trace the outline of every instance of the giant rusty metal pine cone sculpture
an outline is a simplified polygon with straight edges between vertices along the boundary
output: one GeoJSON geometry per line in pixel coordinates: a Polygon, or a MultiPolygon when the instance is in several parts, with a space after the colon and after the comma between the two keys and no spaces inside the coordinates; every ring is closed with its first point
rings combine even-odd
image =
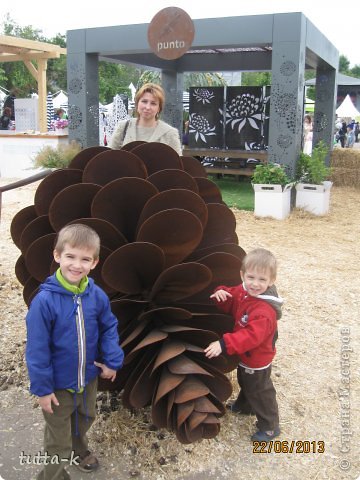
{"type": "Polygon", "coordinates": [[[151,405],[153,423],[158,427],[173,430],[181,443],[188,443],[217,436],[220,428],[220,417],[225,414],[224,403],[232,393],[231,383],[225,374],[235,368],[239,358],[222,355],[209,361],[202,351],[210,343],[233,329],[232,317],[218,313],[208,297],[218,284],[234,285],[240,282],[239,274],[241,261],[245,253],[238,244],[234,214],[223,202],[219,188],[206,177],[206,172],[198,161],[191,157],[180,157],[167,144],[134,142],[117,151],[102,147],[90,147],[80,152],[66,169],[56,170],[40,183],[35,193],[34,204],[23,209],[15,215],[11,225],[12,239],[22,252],[14,270],[23,287],[24,300],[29,305],[41,282],[56,269],[52,254],[56,233],[68,223],[84,223],[96,230],[101,238],[100,262],[91,275],[109,296],[113,312],[118,318],[121,344],[125,352],[125,366],[119,371],[115,384],[101,380],[100,389],[123,390],[123,404],[129,408],[140,408],[151,405]]]}

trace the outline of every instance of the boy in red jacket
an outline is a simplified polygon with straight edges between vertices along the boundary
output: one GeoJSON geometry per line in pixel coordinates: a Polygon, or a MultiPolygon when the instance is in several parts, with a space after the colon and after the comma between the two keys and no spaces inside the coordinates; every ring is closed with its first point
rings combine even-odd
{"type": "Polygon", "coordinates": [[[275,345],[277,337],[277,321],[281,316],[281,308],[283,301],[278,295],[274,285],[277,269],[277,263],[273,254],[267,250],[259,248],[248,253],[242,263],[241,272],[242,284],[234,287],[219,286],[211,297],[216,300],[218,309],[233,316],[235,321],[233,333],[227,333],[218,341],[212,342],[204,351],[207,358],[217,357],[224,352],[230,355],[240,355],[240,362],[236,372],[240,388],[240,392],[237,399],[230,407],[232,412],[256,415],[258,431],[250,438],[254,441],[268,441],[280,435],[278,407],[276,399],[276,392],[271,379],[271,364],[276,352],[275,345]]]}

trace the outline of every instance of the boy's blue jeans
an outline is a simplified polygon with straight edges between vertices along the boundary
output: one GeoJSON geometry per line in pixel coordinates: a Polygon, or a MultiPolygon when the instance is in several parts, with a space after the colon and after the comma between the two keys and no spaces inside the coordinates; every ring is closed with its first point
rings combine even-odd
{"type": "Polygon", "coordinates": [[[67,480],[71,477],[64,469],[67,465],[76,464],[76,456],[83,456],[88,449],[87,432],[96,418],[96,409],[97,377],[87,385],[83,393],[72,393],[67,390],[62,390],[54,391],[60,406],[52,405],[53,414],[42,411],[45,419],[44,446],[44,453],[49,460],[37,477],[37,480],[67,480]]]}

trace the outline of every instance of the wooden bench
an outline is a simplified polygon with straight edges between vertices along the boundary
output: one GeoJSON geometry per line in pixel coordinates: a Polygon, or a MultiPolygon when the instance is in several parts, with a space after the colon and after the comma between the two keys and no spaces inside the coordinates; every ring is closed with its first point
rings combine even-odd
{"type": "Polygon", "coordinates": [[[200,157],[209,159],[208,165],[204,165],[205,169],[208,174],[222,174],[238,176],[252,176],[256,164],[252,165],[247,164],[243,161],[249,158],[253,158],[265,163],[267,160],[267,151],[251,151],[237,150],[215,149],[195,149],[186,147],[183,151],[184,156],[200,157]]]}

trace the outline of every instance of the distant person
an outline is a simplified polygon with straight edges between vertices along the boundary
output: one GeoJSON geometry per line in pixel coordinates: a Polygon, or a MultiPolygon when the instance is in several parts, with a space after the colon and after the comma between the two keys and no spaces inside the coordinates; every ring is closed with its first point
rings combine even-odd
{"type": "Polygon", "coordinates": [[[345,148],[346,139],[347,135],[347,128],[346,123],[344,120],[341,125],[341,127],[338,132],[338,139],[340,142],[342,148],[345,148]]]}
{"type": "Polygon", "coordinates": [[[255,414],[257,418],[257,432],[252,435],[251,440],[267,442],[280,435],[278,406],[276,398],[276,392],[271,379],[271,365],[276,352],[275,345],[277,337],[277,321],[281,316],[281,308],[283,301],[277,294],[274,284],[276,278],[277,264],[276,259],[271,252],[262,248],[257,248],[246,255],[243,261],[240,272],[243,283],[233,287],[219,286],[210,297],[215,300],[217,307],[220,311],[233,316],[234,322],[234,332],[225,333],[220,340],[210,343],[204,351],[206,357],[210,359],[218,356],[223,353],[240,356],[240,362],[237,368],[237,375],[240,391],[238,396],[234,403],[229,405],[231,412],[247,415],[255,414]]]}
{"type": "Polygon", "coordinates": [[[7,130],[10,128],[11,122],[11,109],[10,107],[6,107],[3,109],[3,113],[0,118],[0,130],[7,130]]]}
{"type": "Polygon", "coordinates": [[[4,102],[4,106],[3,104],[4,109],[7,107],[9,107],[11,112],[11,120],[14,121],[15,121],[15,105],[14,100],[15,102],[16,97],[14,93],[10,93],[5,99],[4,102]]]}
{"type": "Polygon", "coordinates": [[[54,116],[54,119],[57,120],[67,119],[67,117],[64,109],[60,108],[61,109],[57,109],[54,116]]]}
{"type": "Polygon", "coordinates": [[[310,115],[305,115],[304,119],[303,130],[303,152],[306,154],[311,155],[312,151],[313,130],[313,126],[312,119],[310,115]]]}
{"type": "Polygon", "coordinates": [[[355,134],[353,126],[353,124],[352,123],[347,126],[347,135],[345,147],[348,148],[353,148],[353,146],[355,142],[355,134]]]}
{"type": "Polygon", "coordinates": [[[69,475],[63,468],[69,464],[69,458],[83,472],[95,471],[99,465],[97,458],[88,450],[87,432],[96,418],[97,376],[114,381],[118,370],[123,365],[124,353],[119,345],[118,330],[118,321],[111,311],[109,299],[106,293],[87,276],[96,266],[99,260],[100,238],[94,230],[82,224],[72,224],[62,228],[58,234],[53,254],[55,262],[59,264],[58,270],[41,284],[39,291],[32,301],[26,319],[27,333],[26,359],[30,380],[30,392],[37,396],[45,421],[44,450],[50,459],[38,476],[36,480],[70,479],[69,475]]]}
{"type": "Polygon", "coordinates": [[[133,141],[158,142],[166,144],[173,148],[179,155],[182,155],[182,151],[179,133],[177,129],[171,126],[159,118],[164,106],[165,98],[165,93],[161,86],[151,83],[147,83],[142,86],[135,95],[135,106],[136,118],[121,121],[113,133],[109,146],[113,149],[119,149],[124,145],[133,141]]]}
{"type": "Polygon", "coordinates": [[[355,136],[355,142],[358,143],[358,137],[360,129],[359,124],[359,122],[356,122],[355,124],[355,128],[354,132],[355,136]]]}

